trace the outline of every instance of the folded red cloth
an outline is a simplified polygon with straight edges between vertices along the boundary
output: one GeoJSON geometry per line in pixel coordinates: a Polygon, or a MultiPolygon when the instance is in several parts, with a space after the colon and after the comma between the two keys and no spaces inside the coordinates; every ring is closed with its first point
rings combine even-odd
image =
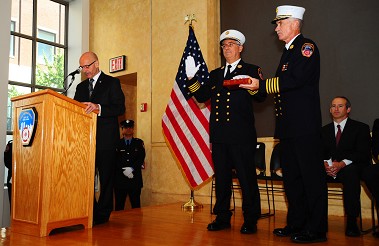
{"type": "Polygon", "coordinates": [[[243,78],[241,79],[224,80],[223,82],[223,86],[228,88],[229,89],[238,89],[240,84],[251,84],[251,82],[250,78],[243,78]]]}

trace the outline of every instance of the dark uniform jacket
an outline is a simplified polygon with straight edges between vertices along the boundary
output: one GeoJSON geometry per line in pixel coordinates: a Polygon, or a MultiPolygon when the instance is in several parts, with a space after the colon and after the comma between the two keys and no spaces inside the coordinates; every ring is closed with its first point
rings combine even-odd
{"type": "Polygon", "coordinates": [[[374,124],[372,130],[372,153],[375,159],[378,160],[379,158],[379,119],[376,119],[374,122],[374,124]]]}
{"type": "Polygon", "coordinates": [[[274,94],[276,123],[275,132],[275,137],[279,139],[297,137],[312,134],[319,134],[322,126],[321,115],[319,89],[320,65],[320,58],[319,51],[315,43],[311,40],[305,38],[300,34],[293,42],[288,50],[285,50],[282,56],[274,78],[260,81],[260,89],[270,94],[274,94]]]}
{"type": "Polygon", "coordinates": [[[124,189],[143,188],[143,182],[141,169],[144,162],[145,156],[145,151],[144,144],[142,140],[138,138],[132,138],[130,145],[126,145],[124,138],[119,140],[117,148],[118,156],[116,171],[116,175],[115,188],[121,189],[126,188],[124,189]],[[130,167],[134,169],[132,173],[134,177],[131,179],[127,177],[123,174],[123,167],[130,167]]]}
{"type": "MultiPolygon", "coordinates": [[[[254,143],[256,139],[255,122],[253,108],[253,99],[260,102],[266,98],[266,93],[260,93],[257,91],[249,91],[245,89],[240,89],[230,90],[223,86],[225,66],[212,70],[207,84],[200,86],[195,77],[188,82],[188,87],[191,92],[199,102],[204,102],[211,99],[210,132],[210,142],[215,143],[226,143],[235,144],[254,143]]],[[[260,66],[245,63],[241,59],[239,63],[228,79],[238,75],[248,75],[254,78],[262,78],[260,66]]]]}
{"type": "Polygon", "coordinates": [[[12,176],[12,148],[13,142],[11,139],[7,144],[4,153],[4,163],[5,165],[8,169],[7,183],[9,183],[12,176]]]}
{"type": "Polygon", "coordinates": [[[322,129],[323,155],[324,160],[328,160],[330,158],[334,161],[341,161],[344,159],[350,160],[353,162],[349,165],[357,165],[362,168],[366,166],[371,164],[371,154],[370,150],[371,142],[370,129],[368,125],[364,123],[357,121],[348,118],[345,126],[342,133],[338,146],[336,146],[335,128],[333,122],[324,126],[322,129]]]}
{"type": "Polygon", "coordinates": [[[124,114],[125,110],[125,104],[124,106],[125,99],[121,87],[119,79],[112,77],[101,72],[101,73],[97,81],[93,92],[91,98],[89,98],[89,82],[88,78],[77,85],[74,99],[80,102],[90,102],[101,105],[101,115],[97,117],[96,149],[115,149],[119,138],[119,133],[118,116],[124,114]]]}

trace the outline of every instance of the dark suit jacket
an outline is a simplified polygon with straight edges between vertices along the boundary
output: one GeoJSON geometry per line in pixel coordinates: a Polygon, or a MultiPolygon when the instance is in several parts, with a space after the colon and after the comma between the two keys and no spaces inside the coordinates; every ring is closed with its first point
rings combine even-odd
{"type": "Polygon", "coordinates": [[[376,119],[374,122],[374,124],[372,130],[372,153],[375,158],[375,159],[379,159],[379,125],[379,119],[376,119]]]}
{"type": "Polygon", "coordinates": [[[126,145],[124,138],[119,140],[117,148],[118,156],[118,162],[117,160],[115,187],[122,189],[129,188],[127,189],[139,188],[139,189],[143,187],[142,171],[141,170],[145,157],[145,151],[144,144],[142,140],[138,138],[133,138],[129,146],[126,145]],[[123,174],[123,167],[133,167],[133,177],[134,178],[130,179],[123,174]]]}
{"type": "Polygon", "coordinates": [[[112,77],[101,72],[101,73],[97,81],[91,98],[89,98],[89,92],[88,88],[89,84],[88,78],[77,85],[74,99],[80,102],[90,102],[101,105],[101,115],[97,117],[96,149],[116,149],[117,142],[119,139],[120,135],[119,131],[118,116],[122,115],[125,111],[125,99],[120,84],[119,79],[112,77]]]}
{"type": "Polygon", "coordinates": [[[312,134],[319,134],[322,126],[319,90],[320,64],[320,56],[319,51],[316,45],[312,40],[305,38],[300,34],[293,42],[290,46],[289,50],[285,49],[276,72],[276,78],[260,81],[260,89],[270,94],[274,94],[276,123],[275,126],[275,138],[281,139],[306,136],[312,134]],[[302,51],[307,47],[314,47],[310,57],[305,56],[302,51]],[[301,114],[301,120],[298,119],[301,114]]]}
{"type": "Polygon", "coordinates": [[[358,121],[353,120],[348,118],[340,139],[338,147],[336,147],[336,142],[334,126],[333,122],[327,125],[322,128],[323,153],[323,157],[325,160],[331,158],[332,160],[341,161],[344,159],[352,160],[352,164],[357,165],[362,168],[367,165],[371,164],[371,155],[370,151],[371,141],[370,130],[368,125],[358,121]]]}
{"type": "MultiPolygon", "coordinates": [[[[266,97],[266,93],[252,92],[245,89],[240,89],[230,90],[223,86],[225,66],[224,66],[211,71],[208,83],[202,86],[197,90],[192,93],[199,102],[204,102],[211,99],[210,132],[210,141],[213,143],[221,143],[240,144],[249,143],[254,144],[256,141],[255,121],[253,109],[253,99],[258,102],[263,101],[266,97]]],[[[241,60],[231,75],[230,78],[231,78],[237,75],[248,75],[254,78],[260,78],[261,69],[258,66],[246,63],[241,60]]],[[[195,76],[189,83],[189,87],[197,82],[195,76]]]]}

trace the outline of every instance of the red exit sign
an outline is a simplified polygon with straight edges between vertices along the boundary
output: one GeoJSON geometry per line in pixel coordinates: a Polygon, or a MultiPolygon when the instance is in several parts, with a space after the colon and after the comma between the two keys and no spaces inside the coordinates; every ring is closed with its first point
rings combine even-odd
{"type": "Polygon", "coordinates": [[[109,62],[109,67],[110,73],[116,72],[120,71],[125,70],[126,62],[126,56],[124,55],[116,57],[110,59],[109,62]]]}

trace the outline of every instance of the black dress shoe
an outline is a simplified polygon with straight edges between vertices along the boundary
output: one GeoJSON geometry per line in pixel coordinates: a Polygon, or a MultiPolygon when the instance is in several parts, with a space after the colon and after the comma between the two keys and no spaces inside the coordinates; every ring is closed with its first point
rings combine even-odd
{"type": "Polygon", "coordinates": [[[221,221],[214,220],[212,223],[208,224],[207,229],[210,231],[217,231],[225,229],[231,228],[231,224],[228,222],[219,222],[221,221]]]}
{"type": "Polygon", "coordinates": [[[296,233],[298,233],[302,230],[293,227],[291,226],[286,226],[283,228],[278,228],[274,229],[273,233],[278,236],[285,237],[291,236],[296,233]]]}
{"type": "Polygon", "coordinates": [[[308,232],[304,232],[302,233],[297,233],[292,236],[291,235],[291,240],[296,243],[312,243],[323,242],[327,241],[327,239],[325,233],[316,233],[308,232]]]}
{"type": "Polygon", "coordinates": [[[345,235],[349,237],[357,237],[361,236],[361,233],[357,225],[358,224],[351,224],[346,227],[345,235]]]}
{"type": "Polygon", "coordinates": [[[375,232],[373,234],[374,237],[379,238],[379,231],[375,232]]]}
{"type": "Polygon", "coordinates": [[[253,234],[257,232],[257,225],[255,224],[250,224],[244,223],[241,228],[240,231],[243,234],[253,234]]]}

